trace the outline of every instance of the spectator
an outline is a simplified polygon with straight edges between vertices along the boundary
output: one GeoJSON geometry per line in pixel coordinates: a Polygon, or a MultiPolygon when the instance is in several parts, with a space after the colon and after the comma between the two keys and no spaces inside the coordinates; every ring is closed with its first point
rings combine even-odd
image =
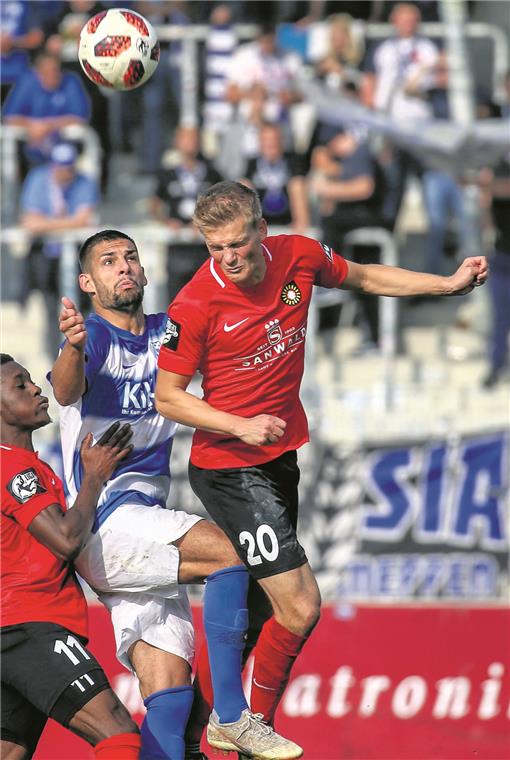
{"type": "MultiPolygon", "coordinates": [[[[361,91],[363,102],[368,106],[387,113],[398,123],[424,121],[433,118],[432,105],[426,94],[432,83],[434,69],[437,63],[439,54],[437,46],[430,40],[417,34],[421,18],[420,10],[414,5],[407,3],[399,3],[392,9],[390,20],[394,27],[395,35],[378,45],[373,54],[367,58],[361,91]]],[[[395,148],[393,152],[395,186],[398,190],[392,214],[396,219],[409,173],[421,177],[422,169],[421,162],[405,151],[395,148]]]]}
{"type": "MultiPolygon", "coordinates": [[[[312,151],[312,166],[311,189],[318,200],[323,239],[336,250],[345,251],[345,234],[360,227],[380,226],[384,223],[381,214],[382,179],[379,168],[371,152],[366,138],[352,130],[346,131],[319,125],[317,137],[319,144],[312,151]]],[[[362,351],[377,349],[379,339],[378,297],[364,294],[358,296],[364,320],[365,336],[361,347],[362,351]]],[[[353,260],[359,263],[379,263],[380,254],[378,246],[365,246],[355,245],[352,251],[353,260]]],[[[321,327],[334,326],[338,317],[338,309],[332,306],[330,311],[322,309],[321,327]]]]}
{"type": "MultiPolygon", "coordinates": [[[[168,135],[172,136],[180,118],[182,91],[182,77],[181,73],[182,45],[181,40],[174,40],[169,43],[161,45],[160,61],[153,75],[141,88],[138,97],[142,100],[139,108],[141,115],[141,138],[138,152],[140,159],[140,172],[154,175],[161,169],[161,158],[167,144],[168,135]]],[[[135,3],[135,9],[148,19],[152,25],[166,24],[186,26],[191,24],[186,2],[148,2],[144,1],[135,3]]],[[[129,109],[132,109],[132,93],[129,93],[129,109]]],[[[124,98],[126,105],[128,101],[124,98]]]]}
{"type": "Polygon", "coordinates": [[[70,0],[72,1],[61,3],[60,11],[45,21],[44,27],[46,38],[46,50],[66,62],[66,68],[78,75],[85,88],[91,104],[90,124],[98,136],[102,148],[101,165],[101,189],[106,192],[108,177],[109,160],[111,156],[111,147],[109,116],[109,100],[111,92],[106,96],[104,88],[99,87],[83,74],[76,52],[80,33],[87,20],[104,9],[103,4],[92,0],[70,0]]]}
{"type": "Polygon", "coordinates": [[[0,48],[1,53],[0,62],[1,96],[2,105],[10,88],[30,66],[29,51],[38,47],[43,39],[43,35],[34,17],[32,4],[24,0],[0,3],[0,23],[1,27],[0,48]]]}
{"type": "Polygon", "coordinates": [[[348,15],[342,13],[331,16],[327,19],[328,27],[328,51],[315,65],[315,73],[319,79],[323,79],[326,85],[337,91],[341,91],[345,94],[350,92],[353,88],[357,89],[360,83],[362,75],[359,68],[364,50],[364,45],[361,36],[354,31],[352,18],[348,15]]]}
{"type": "Polygon", "coordinates": [[[260,155],[248,162],[245,181],[256,190],[261,200],[263,215],[269,225],[282,226],[291,225],[294,232],[298,234],[306,234],[310,224],[308,204],[305,183],[305,169],[303,160],[294,153],[284,152],[280,125],[266,123],[260,129],[260,155]]]}
{"type": "Polygon", "coordinates": [[[484,387],[488,389],[499,383],[508,364],[510,329],[510,310],[509,305],[510,283],[510,156],[497,167],[490,185],[492,196],[492,215],[496,236],[494,250],[490,264],[491,269],[490,288],[492,307],[492,320],[490,340],[489,369],[483,381],[484,387]]]}
{"type": "Polygon", "coordinates": [[[289,121],[289,107],[301,98],[294,86],[294,77],[299,66],[299,57],[282,54],[277,47],[274,27],[264,27],[255,41],[240,46],[231,58],[226,97],[237,109],[237,116],[240,126],[237,136],[227,132],[225,142],[228,156],[221,165],[231,168],[233,160],[231,153],[235,139],[240,141],[241,155],[246,160],[257,155],[259,129],[262,121],[279,123],[284,131],[284,143],[286,150],[292,146],[292,138],[289,121]]]}
{"type": "Polygon", "coordinates": [[[60,340],[57,324],[61,243],[51,233],[88,226],[94,222],[96,208],[99,202],[99,193],[95,182],[76,170],[77,150],[71,143],[59,143],[51,150],[51,163],[33,169],[27,176],[22,190],[20,223],[34,238],[26,263],[27,272],[24,284],[25,291],[22,297],[26,298],[32,289],[40,290],[43,296],[48,317],[46,350],[50,356],[54,355],[60,340]]]}
{"type": "Polygon", "coordinates": [[[207,146],[207,155],[216,156],[219,150],[219,138],[224,134],[232,120],[233,108],[232,104],[225,99],[226,92],[227,76],[231,57],[237,45],[237,39],[235,31],[231,23],[231,10],[228,5],[222,4],[215,7],[211,13],[209,23],[209,31],[205,41],[204,58],[204,101],[202,109],[203,117],[203,133],[207,146]]]}
{"type": "Polygon", "coordinates": [[[58,140],[58,131],[67,125],[87,123],[90,116],[90,105],[81,80],[72,72],[63,71],[59,58],[46,52],[40,52],[36,57],[33,69],[26,71],[18,80],[8,95],[3,108],[4,123],[24,127],[27,131],[27,157],[31,163],[41,163],[48,159],[52,148],[58,140]]]}
{"type": "MultiPolygon", "coordinates": [[[[192,219],[198,194],[222,179],[210,162],[201,156],[199,143],[200,135],[198,128],[181,126],[177,130],[175,140],[175,152],[170,166],[159,173],[155,196],[151,200],[151,210],[153,217],[163,222],[173,230],[192,229],[192,219]]],[[[202,243],[171,244],[168,261],[168,277],[170,301],[189,279],[205,258],[206,253],[202,243]]]]}

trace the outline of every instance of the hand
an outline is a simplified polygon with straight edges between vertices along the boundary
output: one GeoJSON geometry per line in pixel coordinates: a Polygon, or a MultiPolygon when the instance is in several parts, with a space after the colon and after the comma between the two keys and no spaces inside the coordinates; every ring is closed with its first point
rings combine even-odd
{"type": "Polygon", "coordinates": [[[65,296],[61,300],[64,308],[63,308],[59,318],[59,329],[65,336],[70,344],[76,348],[82,348],[86,345],[87,333],[84,317],[71,300],[65,296]]]}
{"type": "Polygon", "coordinates": [[[244,443],[256,446],[266,445],[277,442],[284,434],[287,423],[283,420],[271,415],[263,414],[252,418],[246,418],[242,420],[240,433],[239,431],[237,435],[244,443]]]}
{"type": "Polygon", "coordinates": [[[80,447],[80,455],[85,473],[97,478],[103,483],[110,478],[121,460],[128,456],[134,447],[128,443],[132,435],[132,427],[127,423],[121,426],[120,422],[114,422],[103,434],[96,444],[92,445],[93,438],[92,433],[86,435],[80,447]]]}
{"type": "Polygon", "coordinates": [[[50,132],[54,131],[53,127],[43,121],[35,120],[27,126],[27,130],[28,134],[29,142],[37,144],[41,142],[50,132]]]}
{"type": "Polygon", "coordinates": [[[466,257],[455,273],[448,278],[450,282],[451,288],[450,295],[463,295],[472,291],[474,287],[482,285],[486,282],[488,275],[488,263],[485,256],[466,257]]]}

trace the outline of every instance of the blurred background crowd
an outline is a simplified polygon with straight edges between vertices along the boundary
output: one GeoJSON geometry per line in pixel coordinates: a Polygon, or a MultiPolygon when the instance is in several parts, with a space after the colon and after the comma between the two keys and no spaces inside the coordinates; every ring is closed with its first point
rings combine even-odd
{"type": "MultiPolygon", "coordinates": [[[[89,227],[105,226],[143,229],[152,251],[157,249],[155,308],[163,309],[205,258],[205,250],[190,225],[197,193],[220,179],[240,179],[257,188],[271,230],[316,235],[349,258],[362,262],[389,261],[433,273],[450,274],[463,256],[486,252],[492,259],[491,287],[459,309],[415,299],[402,304],[388,344],[405,353],[404,327],[442,325],[436,350],[450,360],[478,358],[480,367],[471,382],[488,390],[508,381],[508,342],[510,327],[510,184],[508,144],[502,147],[502,124],[509,139],[510,85],[508,53],[510,6],[508,2],[447,0],[410,2],[310,0],[299,2],[166,2],[16,1],[0,3],[1,25],[3,287],[4,324],[15,324],[35,292],[43,302],[45,353],[54,355],[59,340],[56,315],[58,298],[75,276],[63,254],[66,240],[76,247],[89,227]],[[77,57],[78,34],[88,17],[110,7],[129,7],[142,13],[158,29],[162,56],[154,76],[141,89],[121,94],[95,86],[82,74],[77,57]],[[496,139],[481,137],[484,121],[495,130],[496,139]],[[443,336],[447,326],[457,331],[451,346],[443,336]],[[457,148],[469,129],[468,151],[457,148]]],[[[355,330],[355,339],[342,343],[348,358],[381,354],[381,306],[377,298],[318,293],[317,322],[328,351],[340,340],[338,326],[355,330]]]]}

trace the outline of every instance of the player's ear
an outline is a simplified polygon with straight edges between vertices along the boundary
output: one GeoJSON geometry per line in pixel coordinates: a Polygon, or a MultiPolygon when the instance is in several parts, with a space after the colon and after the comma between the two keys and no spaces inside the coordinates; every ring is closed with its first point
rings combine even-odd
{"type": "Polygon", "coordinates": [[[95,294],[95,289],[94,284],[91,277],[89,273],[79,273],[79,283],[81,290],[87,293],[91,294],[95,294]]]}
{"type": "Polygon", "coordinates": [[[258,224],[258,229],[262,240],[266,238],[268,233],[268,229],[266,220],[263,217],[258,224]]]}

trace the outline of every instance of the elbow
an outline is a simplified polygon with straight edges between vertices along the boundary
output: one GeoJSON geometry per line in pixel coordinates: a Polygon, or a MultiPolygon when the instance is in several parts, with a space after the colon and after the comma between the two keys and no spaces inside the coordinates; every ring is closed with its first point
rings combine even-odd
{"type": "Polygon", "coordinates": [[[83,546],[83,541],[77,537],[66,537],[59,544],[59,546],[54,549],[54,554],[60,559],[66,562],[73,562],[79,554],[83,546]]]}

